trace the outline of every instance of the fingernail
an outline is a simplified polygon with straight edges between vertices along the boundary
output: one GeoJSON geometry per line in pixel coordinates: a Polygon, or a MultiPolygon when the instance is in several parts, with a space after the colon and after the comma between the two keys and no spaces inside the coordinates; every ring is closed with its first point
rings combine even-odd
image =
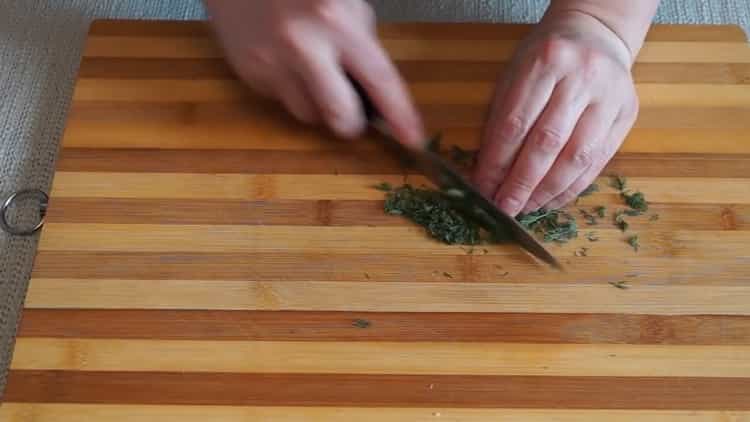
{"type": "Polygon", "coordinates": [[[517,199],[510,197],[512,198],[505,198],[500,201],[499,208],[507,214],[515,217],[520,211],[522,205],[517,199]]]}

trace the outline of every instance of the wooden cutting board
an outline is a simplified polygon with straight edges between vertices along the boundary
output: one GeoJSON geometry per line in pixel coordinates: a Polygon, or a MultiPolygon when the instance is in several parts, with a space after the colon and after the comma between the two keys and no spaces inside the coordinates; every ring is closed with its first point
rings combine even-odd
{"type": "MultiPolygon", "coordinates": [[[[703,421],[750,420],[750,50],[737,27],[655,27],[634,71],[642,101],[642,114],[627,143],[605,173],[621,173],[653,203],[646,217],[631,219],[631,230],[623,235],[607,220],[582,232],[595,231],[601,240],[592,244],[583,236],[566,246],[549,246],[569,270],[562,274],[543,269],[512,245],[486,246],[475,250],[439,244],[402,219],[382,215],[382,193],[371,187],[383,181],[399,184],[409,171],[366,140],[349,143],[292,122],[278,107],[253,98],[234,80],[202,23],[106,22],[94,24],[85,52],[55,177],[48,223],[42,235],[0,419],[9,421],[62,422],[89,420],[185,422],[212,420],[421,421],[572,421],[576,420],[703,421]],[[640,235],[642,248],[633,252],[624,240],[631,234],[640,235]],[[573,256],[580,247],[590,247],[587,257],[573,256]],[[626,280],[627,290],[612,286],[626,280]]],[[[383,41],[405,75],[431,129],[446,129],[445,149],[454,144],[476,149],[482,118],[497,74],[528,27],[461,24],[383,25],[383,41]]],[[[600,192],[581,201],[579,207],[621,207],[619,197],[603,177],[600,192]]]]}

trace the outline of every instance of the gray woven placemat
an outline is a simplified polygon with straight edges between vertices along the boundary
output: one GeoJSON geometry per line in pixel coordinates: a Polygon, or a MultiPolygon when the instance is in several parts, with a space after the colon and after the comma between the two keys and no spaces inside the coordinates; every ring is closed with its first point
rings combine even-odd
{"type": "MultiPolygon", "coordinates": [[[[21,188],[37,188],[47,191],[50,185],[57,151],[89,22],[96,17],[194,19],[203,17],[203,10],[198,0],[59,0],[35,1],[1,0],[0,5],[0,163],[0,198],[21,188]]],[[[380,17],[391,20],[489,21],[510,22],[532,22],[538,20],[548,2],[531,0],[516,1],[486,0],[373,0],[380,17]]],[[[14,337],[36,249],[36,238],[12,238],[0,233],[0,389],[4,389],[6,368],[10,360],[14,337]]],[[[746,0],[675,0],[662,3],[657,21],[675,23],[739,23],[748,31],[750,27],[750,3],[746,0]]]]}

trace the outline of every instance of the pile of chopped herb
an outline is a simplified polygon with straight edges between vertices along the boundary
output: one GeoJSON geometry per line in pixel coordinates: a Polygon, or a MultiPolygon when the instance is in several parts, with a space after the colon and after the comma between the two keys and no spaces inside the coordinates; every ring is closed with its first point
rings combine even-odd
{"type": "Polygon", "coordinates": [[[644,213],[648,210],[649,206],[647,202],[643,193],[638,191],[634,193],[622,192],[621,194],[626,203],[631,209],[634,215],[639,215],[644,213]]]}
{"type": "Polygon", "coordinates": [[[386,199],[384,208],[386,213],[393,215],[400,215],[408,218],[418,225],[423,226],[432,237],[448,244],[476,245],[481,242],[479,225],[454,208],[444,194],[438,191],[426,189],[415,188],[407,184],[401,187],[389,190],[386,199]]]}
{"type": "Polygon", "coordinates": [[[551,210],[541,209],[532,213],[519,215],[517,219],[525,228],[541,235],[545,242],[551,242],[564,243],[578,236],[578,229],[575,219],[569,214],[562,210],[551,210]]]}

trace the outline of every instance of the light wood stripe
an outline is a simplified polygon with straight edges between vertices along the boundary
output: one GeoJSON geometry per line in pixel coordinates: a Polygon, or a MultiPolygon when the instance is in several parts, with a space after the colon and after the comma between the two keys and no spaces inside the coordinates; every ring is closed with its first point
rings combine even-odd
{"type": "Polygon", "coordinates": [[[750,346],[579,345],[477,343],[329,342],[269,342],[59,339],[19,338],[16,344],[11,370],[44,370],[208,372],[252,373],[471,375],[601,376],[636,377],[656,377],[663,376],[745,378],[750,376],[750,346]]]}
{"type": "Polygon", "coordinates": [[[616,289],[604,281],[597,284],[540,284],[403,283],[351,283],[344,286],[339,282],[281,282],[170,280],[104,280],[32,278],[26,301],[26,308],[71,309],[193,309],[216,310],[282,310],[400,312],[541,312],[564,313],[609,313],[675,315],[708,314],[735,315],[750,315],[750,286],[717,286],[713,287],[669,285],[635,285],[627,290],[616,289]]]}
{"type": "MultiPolygon", "coordinates": [[[[372,187],[385,181],[397,187],[405,181],[403,175],[331,175],[257,174],[126,173],[88,172],[61,172],[56,173],[52,193],[52,197],[181,199],[279,199],[302,200],[382,200],[385,194],[372,187]]],[[[737,204],[750,204],[750,179],[730,178],[682,178],[668,177],[652,178],[630,177],[629,182],[631,188],[642,190],[652,203],[737,204]]],[[[409,176],[408,182],[415,186],[430,185],[423,176],[409,176]]],[[[600,177],[597,181],[605,190],[609,183],[608,177],[600,177]]]]}
{"type": "Polygon", "coordinates": [[[418,408],[365,408],[343,407],[255,407],[221,406],[93,405],[80,404],[6,403],[0,409],[0,420],[7,422],[76,422],[84,420],[95,420],[113,422],[137,422],[147,420],[157,420],[163,422],[204,422],[208,420],[219,422],[261,421],[276,422],[350,422],[355,420],[362,422],[405,422],[424,421],[481,422],[490,420],[498,422],[598,422],[605,419],[611,422],[628,422],[636,420],[642,422],[662,422],[667,420],[677,422],[747,422],[750,418],[750,412],[733,411],[667,411],[645,410],[587,410],[467,409],[444,407],[418,408]]]}
{"type": "Polygon", "coordinates": [[[635,284],[688,286],[746,286],[746,279],[735,277],[747,270],[747,259],[728,254],[700,259],[690,256],[651,257],[635,254],[622,239],[617,239],[611,256],[573,257],[573,251],[581,245],[596,249],[598,245],[582,242],[559,254],[556,247],[551,248],[561,259],[567,271],[551,274],[543,270],[535,260],[484,255],[481,247],[469,256],[467,248],[460,249],[463,254],[390,254],[385,257],[381,254],[332,253],[324,251],[281,251],[246,253],[171,252],[158,254],[147,252],[129,252],[40,251],[37,255],[33,278],[126,279],[156,280],[171,279],[184,280],[287,281],[307,282],[311,280],[347,283],[371,281],[375,283],[400,282],[425,283],[448,283],[452,282],[542,284],[599,283],[627,279],[635,284]]]}
{"type": "MultiPolygon", "coordinates": [[[[222,53],[211,40],[204,38],[172,37],[166,38],[161,37],[93,36],[88,39],[84,52],[84,57],[193,58],[208,58],[223,57],[222,53]]],[[[383,46],[394,60],[432,60],[455,61],[499,62],[508,60],[514,52],[518,42],[499,40],[469,40],[383,39],[383,46]]],[[[691,42],[688,49],[682,42],[655,42],[646,43],[639,56],[639,62],[652,63],[750,63],[750,48],[745,43],[733,42],[691,42]]]]}
{"type": "MultiPolygon", "coordinates": [[[[77,102],[86,101],[119,102],[153,102],[162,103],[185,102],[232,102],[244,100],[248,95],[245,85],[239,81],[227,80],[186,79],[182,80],[161,80],[87,79],[78,80],[73,100],[77,102]]],[[[750,86],[738,85],[692,84],[639,84],[637,88],[642,108],[664,107],[750,107],[750,86]]],[[[442,104],[486,106],[491,100],[495,89],[495,83],[469,82],[419,82],[408,85],[417,105],[438,105],[442,104]]]]}
{"type": "Polygon", "coordinates": [[[115,339],[183,340],[314,341],[465,342],[475,342],[583,344],[740,345],[750,346],[750,317],[713,315],[679,316],[646,315],[519,313],[443,313],[263,311],[136,310],[26,309],[18,333],[19,337],[115,339]],[[369,325],[357,325],[358,320],[368,321],[369,325]]]}

